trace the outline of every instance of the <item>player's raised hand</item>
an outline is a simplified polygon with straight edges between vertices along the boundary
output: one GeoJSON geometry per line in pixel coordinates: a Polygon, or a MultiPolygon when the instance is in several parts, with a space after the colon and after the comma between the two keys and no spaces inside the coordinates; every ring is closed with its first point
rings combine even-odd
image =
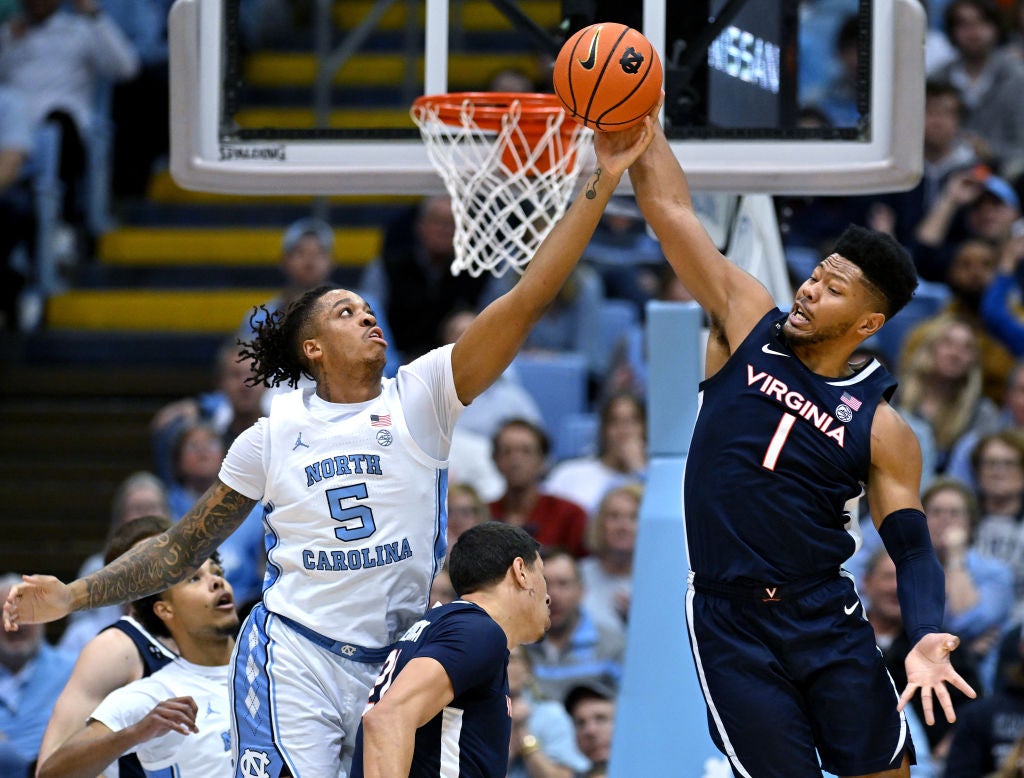
{"type": "Polygon", "coordinates": [[[648,148],[654,136],[654,125],[664,99],[664,92],[662,97],[640,124],[627,129],[613,132],[595,131],[594,144],[595,152],[602,168],[612,175],[619,176],[648,148]]]}
{"type": "Polygon", "coordinates": [[[3,619],[5,631],[16,631],[19,624],[45,623],[54,621],[71,613],[72,597],[70,588],[56,577],[45,575],[25,575],[22,582],[12,587],[3,606],[3,619]]]}
{"type": "Polygon", "coordinates": [[[921,638],[908,654],[905,660],[908,683],[901,696],[898,709],[902,710],[914,695],[917,689],[921,690],[922,702],[926,723],[932,726],[935,722],[933,698],[937,698],[947,720],[952,723],[956,718],[949,692],[944,684],[949,683],[971,698],[976,698],[976,692],[952,667],[949,656],[959,646],[959,638],[949,633],[933,633],[921,638]]]}
{"type": "Polygon", "coordinates": [[[164,700],[160,702],[142,719],[132,726],[132,734],[138,738],[138,742],[144,742],[172,731],[187,735],[199,731],[195,723],[198,710],[197,704],[191,696],[183,696],[164,700]]]}

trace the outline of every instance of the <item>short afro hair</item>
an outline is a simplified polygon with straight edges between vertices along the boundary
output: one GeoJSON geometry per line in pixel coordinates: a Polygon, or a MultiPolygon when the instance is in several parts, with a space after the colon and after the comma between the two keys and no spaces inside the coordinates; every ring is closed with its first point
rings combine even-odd
{"type": "Polygon", "coordinates": [[[866,281],[880,296],[886,318],[890,319],[910,301],[918,284],[917,274],[909,253],[893,238],[887,234],[851,224],[842,234],[835,244],[834,251],[860,268],[866,281]]]}

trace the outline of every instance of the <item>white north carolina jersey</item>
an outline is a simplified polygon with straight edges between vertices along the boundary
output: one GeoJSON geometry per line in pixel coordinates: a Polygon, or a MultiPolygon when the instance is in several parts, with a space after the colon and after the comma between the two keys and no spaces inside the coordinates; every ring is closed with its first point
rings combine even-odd
{"type": "Polygon", "coordinates": [[[267,608],[333,640],[374,648],[387,646],[426,610],[429,586],[445,553],[447,460],[453,426],[464,408],[454,388],[450,346],[435,350],[401,368],[394,379],[384,379],[380,396],[362,403],[342,404],[325,402],[311,389],[299,389],[274,398],[271,413],[238,438],[226,457],[219,477],[226,485],[249,497],[261,500],[267,509],[268,555],[263,600],[267,608]]]}
{"type": "Polygon", "coordinates": [[[230,665],[203,667],[179,658],[149,676],[133,682],[112,692],[103,700],[90,717],[104,724],[113,731],[119,731],[140,721],[161,701],[175,697],[192,696],[198,707],[196,722],[198,733],[185,734],[173,731],[139,744],[134,750],[147,773],[170,769],[168,774],[181,778],[227,778],[232,775],[230,731],[231,731],[228,681],[230,665]]]}

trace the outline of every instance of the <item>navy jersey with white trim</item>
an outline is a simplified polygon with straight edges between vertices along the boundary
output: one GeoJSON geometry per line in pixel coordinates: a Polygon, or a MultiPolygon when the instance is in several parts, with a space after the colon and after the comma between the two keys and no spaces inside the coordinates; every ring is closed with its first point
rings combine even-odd
{"type": "MultiPolygon", "coordinates": [[[[439,713],[416,731],[413,760],[409,778],[427,778],[452,775],[462,778],[503,778],[507,774],[511,723],[507,667],[509,654],[505,632],[482,608],[469,602],[457,600],[431,609],[403,635],[385,662],[369,699],[369,706],[378,702],[404,667],[415,657],[431,657],[441,664],[452,683],[455,698],[439,713]]],[[[363,775],[363,729],[359,727],[350,777],[357,778],[363,775]]]]}
{"type": "Polygon", "coordinates": [[[896,380],[874,359],[846,378],[827,378],[813,373],[794,354],[781,335],[785,314],[775,309],[764,316],[716,374],[700,383],[700,406],[686,463],[683,492],[689,568],[698,575],[715,581],[785,583],[834,573],[855,551],[855,539],[847,529],[846,503],[860,494],[870,468],[870,431],[877,404],[895,391],[896,380]]]}

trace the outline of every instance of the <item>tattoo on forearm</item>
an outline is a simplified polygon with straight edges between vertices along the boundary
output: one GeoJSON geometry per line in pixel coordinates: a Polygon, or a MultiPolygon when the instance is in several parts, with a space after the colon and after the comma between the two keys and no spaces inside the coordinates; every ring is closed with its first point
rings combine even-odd
{"type": "Polygon", "coordinates": [[[106,605],[128,602],[162,591],[184,579],[190,572],[200,566],[251,511],[256,502],[218,483],[208,490],[200,502],[167,532],[138,544],[105,568],[86,578],[87,598],[82,607],[89,609],[106,605]]]}
{"type": "Polygon", "coordinates": [[[595,198],[597,194],[596,189],[597,184],[600,179],[602,171],[599,167],[595,169],[593,176],[588,185],[588,187],[585,193],[586,198],[591,200],[595,198]]]}

